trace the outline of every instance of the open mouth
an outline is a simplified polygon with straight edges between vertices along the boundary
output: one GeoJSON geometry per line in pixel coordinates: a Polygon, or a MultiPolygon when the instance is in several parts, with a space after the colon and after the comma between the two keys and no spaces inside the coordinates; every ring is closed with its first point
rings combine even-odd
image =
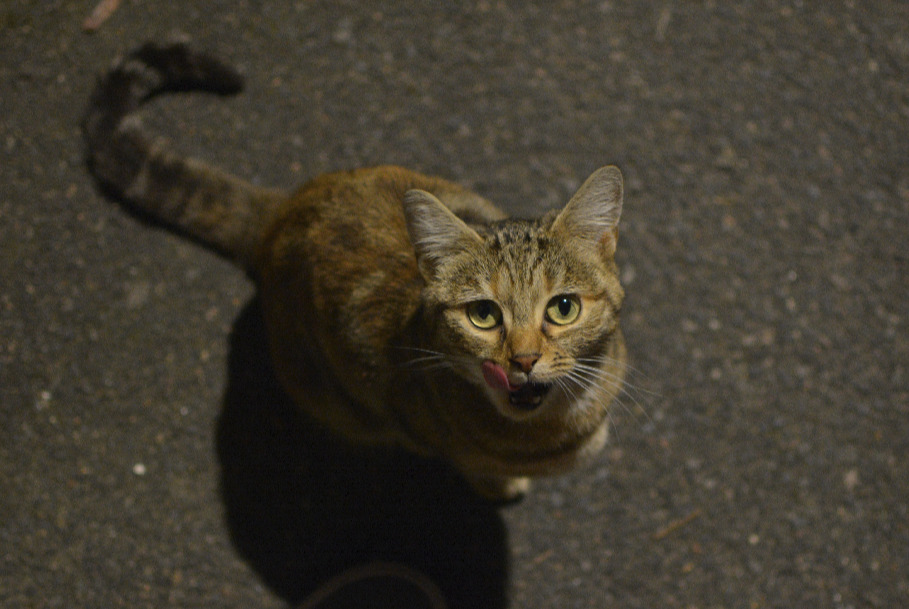
{"type": "Polygon", "coordinates": [[[538,407],[547,394],[551,387],[551,384],[529,382],[522,385],[509,391],[509,403],[514,406],[522,410],[531,411],[538,407]]]}
{"type": "Polygon", "coordinates": [[[503,368],[494,362],[488,360],[482,364],[482,372],[485,380],[490,387],[494,389],[507,391],[510,404],[518,409],[529,412],[537,408],[546,396],[552,385],[548,383],[541,383],[532,381],[523,383],[519,385],[512,384],[503,368]]]}

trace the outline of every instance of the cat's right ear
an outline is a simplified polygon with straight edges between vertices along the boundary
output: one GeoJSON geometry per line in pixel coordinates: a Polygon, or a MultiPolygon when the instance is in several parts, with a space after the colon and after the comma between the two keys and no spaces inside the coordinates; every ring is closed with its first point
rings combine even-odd
{"type": "Polygon", "coordinates": [[[453,213],[440,200],[430,193],[420,190],[410,190],[404,194],[404,210],[409,236],[414,248],[420,273],[428,280],[434,277],[440,261],[464,251],[464,249],[483,242],[478,234],[453,213]]]}

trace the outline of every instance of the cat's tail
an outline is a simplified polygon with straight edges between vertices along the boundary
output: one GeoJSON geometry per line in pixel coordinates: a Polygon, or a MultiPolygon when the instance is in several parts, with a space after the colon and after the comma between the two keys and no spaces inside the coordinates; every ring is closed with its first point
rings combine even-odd
{"type": "Polygon", "coordinates": [[[134,111],[145,101],[161,92],[203,90],[225,95],[236,93],[242,88],[242,78],[235,69],[210,56],[193,49],[184,41],[163,44],[147,43],[116,63],[98,82],[82,125],[88,151],[88,164],[93,174],[106,189],[129,204],[140,214],[173,227],[231,258],[251,272],[257,245],[272,211],[288,195],[280,190],[259,187],[197,160],[175,154],[166,139],[147,135],[134,111]]]}

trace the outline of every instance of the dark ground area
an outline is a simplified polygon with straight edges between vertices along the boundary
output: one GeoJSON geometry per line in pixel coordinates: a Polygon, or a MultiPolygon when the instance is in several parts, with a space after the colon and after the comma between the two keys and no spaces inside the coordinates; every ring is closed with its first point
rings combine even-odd
{"type": "Polygon", "coordinates": [[[11,607],[283,607],[346,566],[377,558],[413,565],[436,580],[455,607],[538,608],[901,607],[909,597],[909,32],[909,2],[822,2],[414,1],[163,2],[126,0],[94,36],[79,30],[96,1],[3,1],[0,13],[0,606],[11,607]],[[563,478],[541,481],[523,503],[499,509],[483,505],[438,465],[395,455],[344,452],[296,421],[269,380],[252,285],[224,260],[131,216],[98,191],[85,169],[78,122],[96,76],[120,52],[179,31],[238,64],[248,76],[246,92],[228,100],[202,95],[168,97],[149,107],[148,123],[188,151],[261,183],[289,186],[325,170],[392,162],[461,181],[517,213],[538,213],[563,202],[598,165],[619,163],[628,180],[619,257],[628,294],[624,323],[634,369],[609,448],[593,466],[563,478]]]}

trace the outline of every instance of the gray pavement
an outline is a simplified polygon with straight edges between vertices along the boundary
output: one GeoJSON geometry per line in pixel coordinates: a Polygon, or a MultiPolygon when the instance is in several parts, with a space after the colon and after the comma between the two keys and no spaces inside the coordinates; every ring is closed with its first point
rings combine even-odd
{"type": "Polygon", "coordinates": [[[899,1],[755,2],[485,1],[125,2],[93,36],[79,27],[96,2],[5,0],[0,12],[0,607],[286,607],[347,566],[378,559],[411,565],[434,579],[455,608],[902,607],[909,596],[909,280],[909,4],[899,1]],[[495,509],[471,497],[444,468],[407,457],[346,450],[295,418],[270,379],[252,286],[238,270],[200,248],[136,219],[100,193],[85,170],[78,121],[96,74],[136,43],[179,31],[237,63],[248,76],[247,91],[229,101],[198,94],[161,99],[148,109],[147,122],[183,149],[261,183],[289,186],[322,171],[391,162],[456,179],[523,215],[561,205],[594,167],[617,162],[628,179],[619,258],[628,294],[624,323],[635,373],[615,417],[612,444],[591,468],[543,482],[521,504],[495,509]]]}

